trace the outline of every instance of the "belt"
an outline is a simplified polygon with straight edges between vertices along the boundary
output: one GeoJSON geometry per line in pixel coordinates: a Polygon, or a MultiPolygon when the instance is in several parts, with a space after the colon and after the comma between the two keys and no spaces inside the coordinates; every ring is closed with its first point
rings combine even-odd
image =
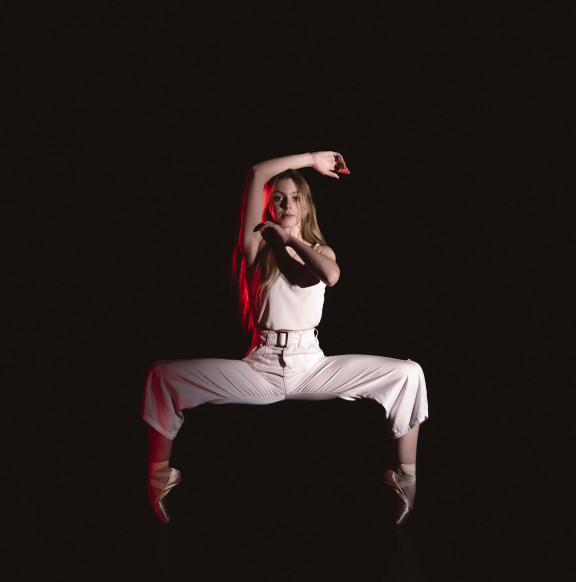
{"type": "Polygon", "coordinates": [[[317,338],[319,332],[314,328],[300,331],[282,330],[256,330],[253,344],[254,343],[258,343],[283,348],[289,345],[299,345],[304,342],[309,344],[317,338]]]}

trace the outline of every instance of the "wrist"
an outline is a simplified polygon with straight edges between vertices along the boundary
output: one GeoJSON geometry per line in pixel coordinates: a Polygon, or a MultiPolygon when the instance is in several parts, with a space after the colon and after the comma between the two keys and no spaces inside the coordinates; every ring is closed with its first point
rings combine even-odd
{"type": "Polygon", "coordinates": [[[286,247],[290,247],[294,249],[296,248],[296,243],[297,245],[298,239],[293,235],[288,233],[286,241],[284,242],[284,246],[286,247]]]}

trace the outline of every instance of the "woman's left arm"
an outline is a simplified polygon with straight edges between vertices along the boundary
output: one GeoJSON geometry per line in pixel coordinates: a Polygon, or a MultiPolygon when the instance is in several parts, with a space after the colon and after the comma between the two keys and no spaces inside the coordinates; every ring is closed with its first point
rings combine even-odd
{"type": "Polygon", "coordinates": [[[339,279],[340,274],[340,270],[336,262],[334,253],[330,247],[322,247],[321,252],[310,246],[287,232],[275,223],[268,221],[259,225],[259,229],[263,238],[270,244],[282,247],[290,247],[295,251],[305,264],[316,277],[330,287],[336,284],[339,279]]]}
{"type": "Polygon", "coordinates": [[[302,241],[290,235],[290,239],[286,245],[294,249],[311,271],[330,288],[338,282],[340,275],[340,270],[336,262],[335,254],[331,248],[326,246],[322,247],[320,252],[312,247],[307,245],[302,241]]]}

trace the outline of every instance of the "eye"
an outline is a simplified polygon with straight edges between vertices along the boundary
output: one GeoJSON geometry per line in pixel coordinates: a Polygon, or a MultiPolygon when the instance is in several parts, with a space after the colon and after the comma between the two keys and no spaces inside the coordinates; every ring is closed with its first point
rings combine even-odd
{"type": "Polygon", "coordinates": [[[293,199],[295,200],[293,201],[300,202],[300,198],[299,196],[295,196],[293,199]]]}

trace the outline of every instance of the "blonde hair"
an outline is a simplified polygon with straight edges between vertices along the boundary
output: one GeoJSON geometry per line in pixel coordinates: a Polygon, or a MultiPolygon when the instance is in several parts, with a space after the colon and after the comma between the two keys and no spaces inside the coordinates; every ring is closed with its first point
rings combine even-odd
{"type": "MultiPolygon", "coordinates": [[[[240,318],[246,331],[253,331],[263,303],[274,283],[280,275],[274,254],[268,244],[262,238],[253,267],[247,272],[246,264],[240,249],[240,242],[238,238],[233,262],[237,279],[240,318]]],[[[302,207],[303,213],[300,224],[301,237],[306,242],[313,245],[318,244],[326,246],[326,241],[321,233],[317,220],[316,208],[312,198],[310,187],[300,172],[296,170],[289,169],[271,178],[264,186],[264,203],[262,221],[273,221],[270,209],[272,196],[277,182],[283,179],[289,179],[293,181],[302,200],[302,207]]]]}

